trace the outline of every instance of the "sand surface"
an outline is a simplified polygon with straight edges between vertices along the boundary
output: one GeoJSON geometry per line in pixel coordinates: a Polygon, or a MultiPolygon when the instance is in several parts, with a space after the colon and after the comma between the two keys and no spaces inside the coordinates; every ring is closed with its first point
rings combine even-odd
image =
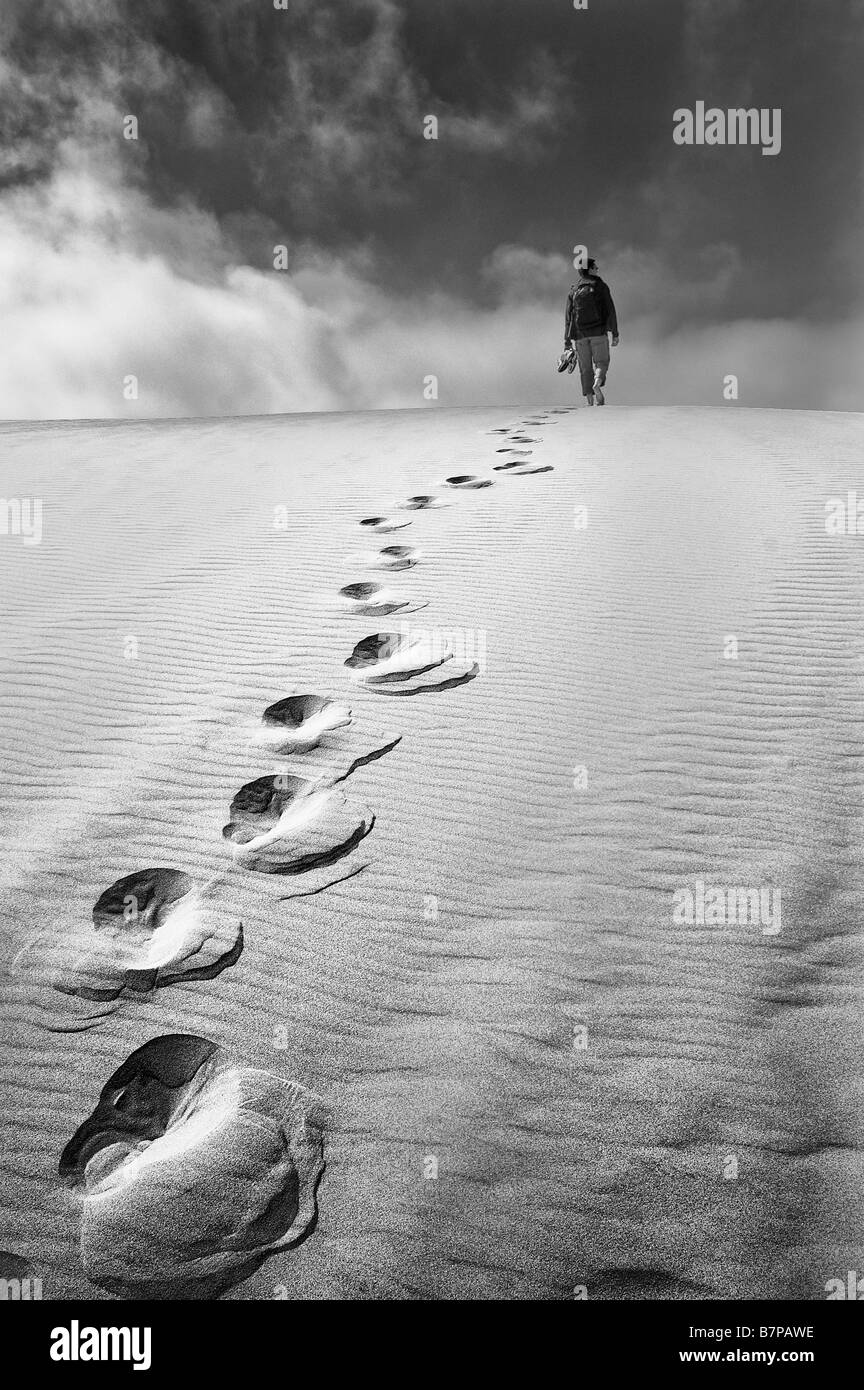
{"type": "MultiPolygon", "coordinates": [[[[0,878],[3,1017],[1,1247],[41,1274],[45,1297],[110,1297],[81,1268],[81,1198],[59,1180],[59,1157],[126,1058],[152,1038],[186,1032],[316,1098],[327,1110],[317,1220],[298,1245],[274,1251],[223,1298],[571,1298],[579,1285],[593,1298],[824,1298],[826,1281],[864,1267],[862,927],[864,860],[864,536],[826,534],[825,501],[862,484],[862,416],[737,410],[615,410],[464,410],[123,425],[3,425],[0,434],[3,496],[43,499],[42,543],[2,535],[0,878]],[[159,939],[108,965],[111,999],[65,992],[25,963],[44,949],[58,970],[94,929],[92,908],[117,881],[156,867],[187,874],[207,901],[167,921],[159,939]],[[782,891],[782,930],[752,921],[675,922],[675,892],[698,883],[782,891]],[[287,754],[263,711],[295,694],[330,698],[353,717],[287,754]],[[371,681],[346,661],[367,636],[388,633],[436,648],[426,668],[371,681]],[[187,931],[206,936],[206,970],[190,971],[187,931]],[[280,785],[284,801],[261,800],[261,778],[300,778],[280,785]],[[443,485],[448,477],[492,480],[493,486],[443,485]],[[388,545],[392,551],[387,571],[366,564],[388,545]]],[[[204,1124],[198,1142],[215,1185],[221,1169],[204,1124]]],[[[257,1200],[255,1158],[243,1181],[257,1200]]]]}

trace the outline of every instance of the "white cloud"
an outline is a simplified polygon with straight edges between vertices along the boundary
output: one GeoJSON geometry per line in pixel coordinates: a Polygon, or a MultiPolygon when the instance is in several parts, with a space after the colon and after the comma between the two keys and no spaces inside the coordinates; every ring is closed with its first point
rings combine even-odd
{"type": "MultiPolygon", "coordinates": [[[[569,400],[578,394],[574,378],[554,374],[562,339],[564,296],[573,274],[568,258],[504,245],[490,255],[484,275],[495,301],[484,309],[441,293],[391,294],[374,282],[374,264],[365,248],[342,258],[304,249],[286,273],[237,265],[216,221],[193,207],[156,210],[141,191],[123,187],[107,153],[97,162],[68,148],[50,182],[8,191],[0,203],[0,414],[6,418],[146,417],[422,406],[424,377],[438,376],[441,405],[569,400]],[[132,373],[140,380],[138,402],[123,399],[123,379],[132,373]]],[[[610,399],[618,403],[722,404],[723,376],[738,374],[742,404],[861,409],[864,326],[860,320],[835,329],[783,321],[693,325],[687,321],[694,308],[719,310],[738,268],[734,253],[720,246],[693,259],[688,272],[671,273],[660,260],[629,248],[613,248],[605,265],[621,315],[622,346],[613,357],[610,399]]]]}

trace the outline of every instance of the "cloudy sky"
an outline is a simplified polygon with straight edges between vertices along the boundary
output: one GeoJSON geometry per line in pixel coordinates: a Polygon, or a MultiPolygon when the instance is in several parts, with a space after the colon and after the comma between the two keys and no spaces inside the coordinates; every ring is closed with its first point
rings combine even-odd
{"type": "Polygon", "coordinates": [[[550,402],[575,397],[574,378],[555,376],[574,244],[588,244],[615,296],[623,339],[613,363],[611,402],[722,404],[723,377],[735,373],[743,405],[860,410],[864,407],[864,284],[862,238],[864,0],[592,0],[580,11],[568,0],[286,0],[282,10],[271,0],[1,0],[0,31],[0,417],[13,418],[169,416],[424,406],[424,378],[438,377],[438,405],[550,402]],[[682,147],[673,143],[673,112],[702,100],[709,106],[781,108],[782,148],[774,158],[751,146],[682,147]],[[137,118],[138,140],[124,140],[124,117],[137,118]],[[424,118],[438,120],[438,140],[424,140],[424,118]],[[274,268],[274,246],[287,246],[286,268],[274,268]],[[128,376],[138,379],[138,400],[123,397],[128,376]]]}

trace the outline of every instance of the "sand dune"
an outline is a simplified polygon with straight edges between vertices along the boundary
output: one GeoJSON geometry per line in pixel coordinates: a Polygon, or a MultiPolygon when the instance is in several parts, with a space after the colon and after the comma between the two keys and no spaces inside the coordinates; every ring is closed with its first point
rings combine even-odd
{"type": "Polygon", "coordinates": [[[864,536],[826,531],[826,502],[859,487],[864,424],[854,415],[724,410],[547,411],[535,408],[129,424],[0,427],[5,496],[43,499],[41,544],[0,536],[4,785],[0,789],[4,1062],[3,1267],[41,1277],[45,1297],[414,1298],[693,1298],[825,1298],[825,1282],[864,1268],[861,891],[864,886],[864,536]]]}

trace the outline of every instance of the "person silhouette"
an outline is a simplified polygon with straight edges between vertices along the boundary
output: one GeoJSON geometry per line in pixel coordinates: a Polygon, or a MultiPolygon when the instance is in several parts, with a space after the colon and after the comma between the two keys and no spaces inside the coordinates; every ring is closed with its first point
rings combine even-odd
{"type": "Polygon", "coordinates": [[[617,315],[609,288],[599,275],[597,260],[589,258],[580,272],[579,278],[569,291],[565,314],[565,352],[575,353],[575,360],[579,367],[582,392],[588,406],[605,405],[604,387],[610,363],[609,333],[612,333],[612,346],[619,346],[617,315]]]}

